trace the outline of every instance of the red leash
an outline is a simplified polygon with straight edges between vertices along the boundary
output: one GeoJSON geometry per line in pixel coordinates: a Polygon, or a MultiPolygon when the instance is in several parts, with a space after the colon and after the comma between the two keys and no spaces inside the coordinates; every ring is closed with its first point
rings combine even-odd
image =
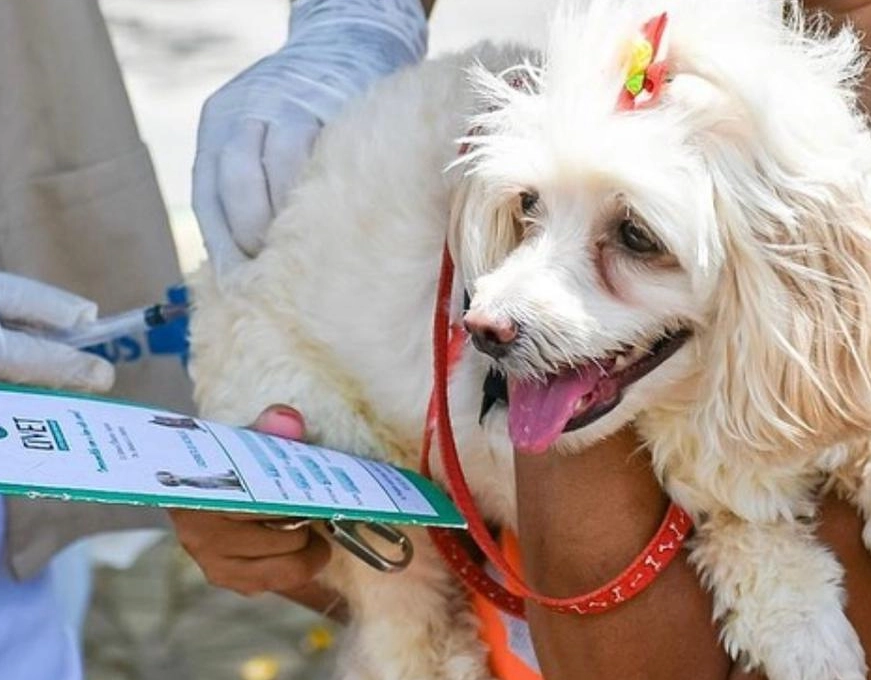
{"type": "Polygon", "coordinates": [[[463,328],[449,324],[450,304],[454,268],[450,253],[444,248],[434,321],[434,383],[424,436],[421,469],[426,476],[431,477],[429,459],[434,431],[438,435],[443,465],[449,489],[454,501],[468,522],[470,534],[489,561],[503,575],[505,586],[493,579],[467,552],[455,533],[449,530],[430,528],[429,533],[441,555],[448,562],[465,585],[479,593],[500,609],[519,618],[525,617],[524,598],[557,612],[583,614],[604,612],[633,597],[649,586],[660,572],[665,569],[678,553],[692,525],[689,516],[675,504],[671,505],[657,533],[631,565],[616,578],[592,592],[571,598],[555,598],[539,594],[530,588],[508,563],[479,513],[465,479],[457,453],[450,417],[447,391],[450,368],[458,361],[465,339],[463,328]]]}

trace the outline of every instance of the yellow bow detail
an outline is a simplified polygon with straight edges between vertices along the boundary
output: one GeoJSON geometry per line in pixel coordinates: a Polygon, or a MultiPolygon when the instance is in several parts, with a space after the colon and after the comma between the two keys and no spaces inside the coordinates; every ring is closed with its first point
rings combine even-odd
{"type": "Polygon", "coordinates": [[[626,89],[634,96],[638,95],[643,88],[647,71],[653,60],[654,53],[653,46],[646,38],[639,37],[634,40],[630,46],[627,69],[627,74],[625,84],[626,89]]]}

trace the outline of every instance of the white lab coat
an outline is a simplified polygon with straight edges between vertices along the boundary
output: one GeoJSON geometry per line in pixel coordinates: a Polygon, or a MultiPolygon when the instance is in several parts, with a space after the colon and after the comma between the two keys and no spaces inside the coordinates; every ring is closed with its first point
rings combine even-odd
{"type": "MultiPolygon", "coordinates": [[[[166,214],[147,150],[140,139],[102,15],[95,0],[1,0],[0,5],[0,269],[39,279],[71,290],[98,302],[103,314],[164,300],[165,289],[181,278],[166,214]]],[[[35,574],[60,547],[77,538],[97,531],[151,526],[165,522],[161,513],[132,509],[30,501],[7,499],[6,561],[12,573],[20,577],[35,574]]],[[[177,358],[163,357],[119,366],[116,395],[191,412],[190,384],[177,358]]]]}

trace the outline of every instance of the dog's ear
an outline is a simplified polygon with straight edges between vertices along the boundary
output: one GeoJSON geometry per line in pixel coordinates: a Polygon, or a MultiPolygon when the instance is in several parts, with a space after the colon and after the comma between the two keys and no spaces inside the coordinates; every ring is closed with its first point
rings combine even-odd
{"type": "Polygon", "coordinates": [[[500,69],[479,64],[469,70],[468,76],[476,98],[475,113],[469,120],[466,135],[461,141],[460,154],[448,171],[456,174],[449,231],[449,244],[456,261],[461,264],[465,280],[470,282],[496,268],[517,245],[522,237],[520,194],[525,186],[524,172],[533,167],[538,145],[529,132],[536,129],[541,99],[538,95],[542,76],[541,68],[532,61],[532,55],[514,49],[500,56],[511,64],[500,69]]]}
{"type": "Polygon", "coordinates": [[[841,439],[871,427],[871,170],[871,143],[865,119],[858,112],[851,82],[859,63],[854,37],[842,35],[833,39],[807,35],[773,51],[762,75],[724,69],[714,77],[702,74],[718,102],[719,114],[703,116],[696,144],[709,171],[726,258],[711,327],[701,332],[703,345],[714,359],[705,365],[705,407],[727,431],[710,434],[771,452],[841,439]]]}
{"type": "Polygon", "coordinates": [[[451,209],[449,233],[449,245],[454,258],[461,270],[465,281],[471,282],[496,268],[518,244],[522,232],[517,211],[517,201],[500,195],[494,195],[482,177],[473,173],[468,173],[459,178],[451,209]]]}
{"type": "Polygon", "coordinates": [[[770,205],[749,205],[745,197],[725,189],[718,192],[718,217],[722,224],[728,224],[726,263],[717,300],[718,306],[702,341],[716,360],[707,363],[705,384],[713,388],[707,408],[715,409],[730,438],[748,443],[758,450],[782,451],[784,447],[801,446],[810,439],[833,441],[871,426],[871,193],[854,177],[855,185],[768,186],[770,205]]]}

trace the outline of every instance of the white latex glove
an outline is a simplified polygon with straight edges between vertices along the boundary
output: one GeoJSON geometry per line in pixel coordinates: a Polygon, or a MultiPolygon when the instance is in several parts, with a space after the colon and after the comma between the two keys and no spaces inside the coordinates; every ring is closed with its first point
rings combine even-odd
{"type": "Polygon", "coordinates": [[[333,118],[348,98],[366,89],[375,79],[421,59],[426,50],[427,24],[420,0],[297,0],[292,6],[288,41],[279,51],[254,64],[213,94],[203,107],[198,134],[198,144],[193,176],[193,204],[210,258],[219,273],[260,252],[265,229],[282,206],[322,125],[333,118]]]}
{"type": "Polygon", "coordinates": [[[0,379],[11,382],[96,391],[107,391],[114,383],[114,368],[109,362],[95,355],[28,334],[26,328],[68,330],[78,325],[94,321],[97,314],[97,307],[93,302],[49,285],[11,274],[0,272],[0,379]]]}

